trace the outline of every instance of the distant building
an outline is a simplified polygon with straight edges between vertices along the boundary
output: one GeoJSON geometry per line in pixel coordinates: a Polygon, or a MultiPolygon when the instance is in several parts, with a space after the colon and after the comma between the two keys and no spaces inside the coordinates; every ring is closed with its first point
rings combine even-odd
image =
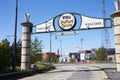
{"type": "Polygon", "coordinates": [[[46,52],[42,54],[42,58],[43,60],[47,60],[49,57],[49,55],[51,59],[56,58],[60,57],[58,56],[60,55],[56,55],[55,52],[46,52]]]}
{"type": "Polygon", "coordinates": [[[79,51],[80,57],[80,62],[92,62],[94,60],[94,56],[97,50],[96,49],[93,49],[89,50],[79,51]]]}
{"type": "Polygon", "coordinates": [[[99,49],[93,48],[91,50],[94,55],[97,53],[95,52],[99,49]]]}
{"type": "Polygon", "coordinates": [[[115,61],[115,48],[109,48],[107,51],[107,59],[110,60],[115,61]]]}
{"type": "Polygon", "coordinates": [[[66,62],[64,63],[69,62],[70,62],[70,60],[69,53],[67,53],[65,54],[60,56],[59,58],[59,62],[66,62]]]}
{"type": "Polygon", "coordinates": [[[71,62],[79,62],[80,60],[80,54],[75,52],[72,53],[71,51],[69,54],[69,56],[71,60],[71,62]]]}
{"type": "MultiPolygon", "coordinates": [[[[75,52],[70,52],[66,54],[59,57],[59,61],[62,62],[80,62],[87,63],[95,61],[94,60],[94,56],[95,58],[96,53],[99,49],[94,48],[90,50],[85,50],[77,52],[79,53],[75,52]],[[68,54],[69,54],[69,55],[68,56],[68,54]]],[[[115,61],[115,49],[113,48],[109,48],[107,51],[107,59],[110,60],[115,61]]]]}

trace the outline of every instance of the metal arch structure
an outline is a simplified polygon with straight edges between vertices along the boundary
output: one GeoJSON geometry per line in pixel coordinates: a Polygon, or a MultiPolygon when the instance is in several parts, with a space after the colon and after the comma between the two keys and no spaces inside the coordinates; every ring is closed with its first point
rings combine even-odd
{"type": "MultiPolygon", "coordinates": [[[[69,32],[78,30],[82,30],[97,29],[105,28],[106,26],[106,24],[105,24],[108,19],[110,23],[109,22],[110,26],[106,28],[111,28],[112,26],[112,19],[110,18],[97,18],[89,17],[78,13],[70,12],[66,12],[68,13],[63,13],[56,16],[50,19],[49,20],[37,25],[33,26],[33,22],[32,24],[29,20],[30,15],[28,14],[26,14],[25,19],[26,17],[26,21],[22,23],[21,22],[22,28],[22,42],[21,57],[21,70],[29,70],[30,66],[30,48],[31,38],[31,34],[46,33],[50,33],[50,37],[51,35],[51,32],[65,32],[63,31],[67,32],[65,31],[69,32]],[[76,17],[79,17],[79,27],[76,28],[76,23],[78,18],[76,17]],[[36,30],[38,32],[32,32],[33,27],[34,28],[37,28],[35,29],[39,28],[38,31],[36,30]],[[56,25],[57,23],[57,27],[56,25]]],[[[51,37],[50,38],[50,53],[51,51],[51,37]]]]}
{"type": "MultiPolygon", "coordinates": [[[[109,29],[110,28],[113,26],[114,26],[114,30],[115,44],[115,50],[116,54],[115,56],[116,60],[115,64],[116,62],[117,71],[120,72],[120,30],[119,32],[120,28],[120,2],[118,1],[117,0],[114,4],[114,5],[116,9],[116,11],[111,14],[112,19],[110,18],[102,18],[103,24],[105,24],[101,27],[99,26],[101,28],[105,28],[106,24],[106,20],[110,20],[111,25],[110,25],[109,29]],[[112,20],[113,18],[113,22],[112,20]]],[[[30,52],[30,48],[31,36],[31,30],[33,27],[33,25],[30,21],[29,23],[29,19],[27,20],[25,20],[27,21],[20,24],[23,26],[22,29],[22,49],[21,53],[22,51],[21,56],[21,70],[29,70],[30,66],[30,54],[29,56],[30,52]]],[[[49,32],[46,30],[48,30],[47,27],[49,28],[49,30],[50,34],[52,32],[50,28],[46,25],[48,23],[44,22],[46,23],[42,26],[46,31],[43,30],[44,34],[45,32],[49,32]]],[[[52,21],[63,14],[59,14],[61,15],[55,16],[51,21],[53,25],[54,22],[52,21]]],[[[72,18],[72,15],[80,15],[81,17],[81,14],[75,13],[71,13],[71,15],[70,15],[72,18]]],[[[74,27],[73,29],[71,28],[66,28],[69,29],[74,30],[74,27]]],[[[86,29],[92,28],[91,27],[87,28],[89,27],[86,28],[85,26],[86,29]]],[[[70,21],[67,21],[67,17],[66,20],[66,22],[68,22],[70,21]]],[[[39,25],[35,25],[34,27],[38,26],[39,25]]],[[[98,28],[98,26],[96,27],[94,29],[98,28]]],[[[68,20],[69,20],[70,17],[68,17],[68,20]]],[[[87,17],[88,19],[91,17],[87,17]]],[[[41,22],[40,26],[42,24],[41,22]]],[[[73,17],[72,19],[74,20],[73,17]]],[[[94,22],[94,17],[93,20],[94,22]]],[[[63,31],[65,30],[60,30],[63,31]]],[[[57,30],[56,32],[58,32],[57,30]]]]}
{"type": "MultiPolygon", "coordinates": [[[[33,26],[33,28],[36,28],[36,30],[35,32],[32,32],[32,34],[44,33],[55,32],[71,31],[83,30],[98,29],[108,28],[112,28],[112,19],[110,18],[100,18],[88,16],[78,13],[72,12],[65,12],[67,13],[63,13],[56,16],[46,21],[39,24],[33,26]],[[66,14],[70,14],[74,16],[75,20],[75,26],[74,24],[73,28],[66,30],[60,28],[59,24],[59,20],[61,16],[66,15],[64,14],[68,15],[66,14]],[[76,28],[76,24],[78,17],[80,21],[81,19],[81,22],[79,22],[79,28],[76,28]],[[40,30],[37,31],[38,28],[40,30]],[[101,23],[99,23],[100,20],[101,23]],[[97,21],[99,22],[96,22],[97,21]],[[53,27],[50,27],[51,26],[53,27]]],[[[68,22],[70,21],[66,19],[67,23],[68,22]]]]}

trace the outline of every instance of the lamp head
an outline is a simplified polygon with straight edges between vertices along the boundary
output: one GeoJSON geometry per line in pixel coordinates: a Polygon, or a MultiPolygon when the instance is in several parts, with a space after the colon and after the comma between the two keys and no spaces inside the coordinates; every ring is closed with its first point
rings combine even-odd
{"type": "Polygon", "coordinates": [[[120,0],[118,0],[113,3],[116,10],[120,10],[120,0]]]}

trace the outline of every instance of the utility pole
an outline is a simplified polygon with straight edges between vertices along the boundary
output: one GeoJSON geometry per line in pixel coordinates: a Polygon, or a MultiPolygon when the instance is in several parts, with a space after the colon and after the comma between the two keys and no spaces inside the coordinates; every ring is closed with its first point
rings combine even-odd
{"type": "Polygon", "coordinates": [[[15,72],[16,70],[16,59],[17,55],[16,50],[16,46],[17,34],[17,24],[18,12],[18,0],[16,0],[16,6],[15,17],[15,21],[14,34],[14,44],[12,57],[12,71],[15,72]]]}

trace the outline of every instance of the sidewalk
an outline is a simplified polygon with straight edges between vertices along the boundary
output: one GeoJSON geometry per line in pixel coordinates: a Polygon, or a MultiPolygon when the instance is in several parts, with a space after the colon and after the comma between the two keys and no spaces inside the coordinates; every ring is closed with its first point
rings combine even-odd
{"type": "Polygon", "coordinates": [[[108,80],[120,80],[120,72],[117,72],[116,69],[116,64],[112,63],[114,64],[91,64],[98,67],[102,69],[100,70],[102,70],[107,74],[108,78],[108,80]]]}
{"type": "Polygon", "coordinates": [[[120,72],[116,72],[116,68],[107,68],[103,69],[107,74],[110,80],[120,80],[120,72]]]}

